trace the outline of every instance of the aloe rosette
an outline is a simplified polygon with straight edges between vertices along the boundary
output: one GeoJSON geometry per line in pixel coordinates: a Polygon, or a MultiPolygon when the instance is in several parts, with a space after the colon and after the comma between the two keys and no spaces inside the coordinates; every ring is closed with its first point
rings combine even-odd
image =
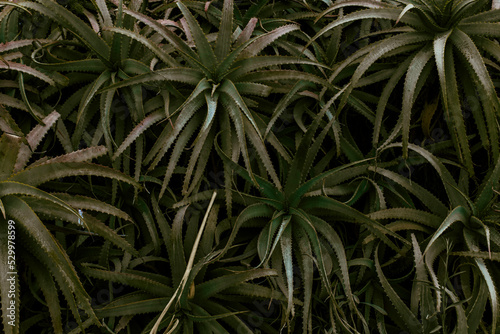
{"type": "MultiPolygon", "coordinates": [[[[0,125],[3,133],[0,139],[0,210],[3,218],[2,229],[2,239],[6,238],[7,219],[15,222],[17,233],[16,246],[19,252],[24,251],[33,255],[47,267],[51,275],[38,272],[47,270],[41,266],[31,265],[31,269],[40,280],[40,285],[45,296],[50,296],[55,290],[56,283],[66,300],[77,322],[81,325],[81,316],[77,308],[82,308],[95,324],[100,324],[90,304],[90,299],[82,284],[79,276],[69,257],[57,238],[50,231],[46,221],[56,219],[68,222],[74,227],[64,227],[62,231],[79,234],[79,227],[84,226],[87,231],[80,231],[85,234],[102,236],[118,247],[132,254],[137,254],[136,250],[113,230],[87,211],[95,211],[130,221],[132,220],[126,213],[110,205],[86,196],[76,196],[63,193],[52,193],[42,190],[40,186],[49,181],[65,177],[84,176],[93,176],[104,177],[128,183],[140,189],[140,185],[132,178],[110,168],[87,162],[106,153],[106,149],[101,146],[51,158],[47,157],[28,164],[33,153],[44,137],[61,116],[54,111],[41,120],[42,124],[37,125],[25,136],[7,111],[1,107],[0,125]],[[23,237],[26,242],[22,244],[23,237]]],[[[62,331],[61,307],[58,301],[52,297],[46,297],[53,325],[56,330],[62,331]]],[[[4,316],[4,327],[7,333],[19,333],[19,317],[16,318],[16,326],[10,326],[6,323],[8,319],[4,316]]],[[[6,281],[2,280],[1,285],[2,301],[7,301],[8,286],[6,281]]],[[[7,244],[6,239],[1,244],[0,252],[6,262],[7,256],[7,244]]],[[[2,265],[2,277],[6,276],[7,265],[2,265]]],[[[3,312],[6,312],[7,303],[2,303],[3,312]]]]}
{"type": "MultiPolygon", "coordinates": [[[[483,147],[492,152],[493,162],[499,157],[499,137],[497,124],[500,113],[500,103],[488,67],[495,69],[500,58],[500,50],[494,39],[499,36],[498,22],[500,15],[499,9],[487,10],[490,1],[457,0],[453,1],[410,0],[390,1],[368,1],[340,1],[323,12],[320,17],[340,9],[359,8],[367,8],[343,15],[325,26],[314,36],[313,40],[333,29],[352,22],[367,20],[391,21],[395,24],[392,29],[382,31],[383,35],[354,53],[343,62],[339,63],[328,81],[335,83],[344,69],[350,66],[355,66],[355,70],[350,79],[340,106],[344,105],[347,97],[363,78],[369,79],[364,75],[377,64],[383,64],[384,58],[398,56],[400,60],[398,65],[389,70],[389,75],[382,73],[386,68],[369,76],[377,78],[376,73],[387,75],[388,80],[378,100],[373,136],[373,145],[381,148],[401,133],[403,145],[403,157],[407,158],[411,120],[415,118],[413,108],[422,89],[431,82],[433,71],[439,78],[440,101],[460,160],[466,167],[470,173],[474,173],[470,146],[467,135],[467,126],[462,112],[467,100],[476,97],[480,102],[481,108],[472,108],[471,112],[483,147]],[[384,143],[380,144],[380,133],[385,111],[390,97],[404,76],[401,112],[396,126],[384,143]]],[[[427,107],[421,117],[431,119],[437,108],[427,107]]]]}
{"type": "MultiPolygon", "coordinates": [[[[170,103],[175,97],[171,91],[165,91],[165,109],[149,114],[128,136],[115,153],[116,158],[152,125],[166,119],[172,120],[172,124],[167,123],[143,161],[151,172],[157,167],[164,156],[171,150],[160,195],[164,193],[182,153],[191,143],[192,151],[186,170],[182,191],[185,196],[192,193],[198,185],[210,155],[216,133],[221,132],[223,150],[236,162],[241,155],[248,170],[253,176],[252,164],[261,164],[276,186],[281,187],[279,179],[275,172],[264,139],[267,116],[259,111],[257,97],[269,97],[272,93],[280,92],[280,84],[290,85],[300,80],[329,85],[322,77],[297,70],[278,68],[289,65],[308,65],[319,66],[317,62],[293,56],[267,55],[258,56],[260,52],[281,37],[299,29],[298,25],[293,23],[283,24],[268,32],[253,36],[256,20],[251,19],[244,28],[235,26],[233,1],[224,1],[219,29],[217,35],[207,35],[191,12],[181,0],[176,3],[185,23],[183,29],[188,41],[145,15],[129,10],[125,12],[162,36],[176,56],[175,63],[165,51],[157,48],[150,49],[166,64],[152,72],[130,78],[106,88],[110,89],[139,84],[173,84],[181,92],[187,95],[180,106],[173,109],[170,103]],[[257,151],[258,161],[250,161],[249,145],[257,151]],[[210,39],[206,36],[215,36],[210,39]]],[[[282,158],[289,159],[289,155],[273,132],[267,132],[266,141],[277,149],[282,158]]],[[[148,45],[136,32],[114,28],[114,32],[122,34],[148,45]]],[[[229,166],[224,166],[224,172],[228,181],[231,173],[229,166]]],[[[225,183],[228,191],[232,185],[225,183]]]]}

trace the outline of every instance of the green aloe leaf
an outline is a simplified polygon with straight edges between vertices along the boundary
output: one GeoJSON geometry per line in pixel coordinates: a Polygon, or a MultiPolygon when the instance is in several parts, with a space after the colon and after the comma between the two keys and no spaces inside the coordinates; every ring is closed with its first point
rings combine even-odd
{"type": "Polygon", "coordinates": [[[349,275],[348,262],[345,247],[338,233],[328,224],[323,220],[311,215],[311,220],[314,224],[317,229],[318,233],[328,240],[329,244],[333,249],[337,258],[339,265],[340,269],[340,273],[338,275],[342,281],[342,285],[346,294],[349,303],[349,307],[355,309],[356,307],[351,286],[349,275]]]}
{"type": "Polygon", "coordinates": [[[233,27],[233,0],[225,1],[224,2],[222,14],[222,17],[215,47],[215,53],[219,62],[223,60],[223,59],[229,52],[231,44],[232,33],[233,27]]]}
{"type": "Polygon", "coordinates": [[[187,22],[197,48],[201,61],[206,68],[210,70],[216,68],[217,61],[214,52],[207,39],[205,34],[197,21],[185,5],[180,1],[178,1],[177,4],[187,22]]]}
{"type": "Polygon", "coordinates": [[[35,162],[29,167],[43,164],[61,163],[72,162],[87,162],[102,156],[107,153],[107,148],[103,146],[96,146],[83,149],[79,150],[52,158],[42,162],[35,162]]]}
{"type": "Polygon", "coordinates": [[[59,118],[61,116],[55,110],[43,119],[43,124],[39,124],[34,127],[26,137],[26,143],[22,144],[19,150],[16,163],[14,168],[14,172],[18,172],[23,169],[32,155],[34,150],[37,148],[41,141],[47,134],[50,129],[59,118]]]}
{"type": "Polygon", "coordinates": [[[81,269],[83,273],[92,277],[128,285],[157,296],[168,297],[172,295],[173,291],[171,287],[138,274],[134,274],[125,272],[118,272],[100,269],[100,268],[93,267],[89,264],[83,264],[81,269]]]}
{"type": "Polygon", "coordinates": [[[22,64],[6,60],[2,60],[1,62],[0,60],[0,69],[5,70],[12,70],[31,75],[40,79],[46,82],[51,85],[55,85],[56,81],[48,75],[44,73],[29,66],[22,64]]]}
{"type": "MultiPolygon", "coordinates": [[[[80,227],[82,225],[93,235],[97,235],[102,237],[118,247],[134,255],[138,256],[140,254],[125,239],[119,236],[117,232],[116,232],[99,220],[88,214],[82,213],[78,216],[59,205],[51,203],[34,198],[26,197],[22,199],[38,214],[49,217],[56,217],[61,220],[70,222],[76,226],[80,227]]],[[[78,205],[74,207],[78,209],[78,205]]]]}
{"type": "Polygon", "coordinates": [[[200,284],[195,287],[195,298],[200,300],[204,300],[209,298],[222,291],[229,287],[251,280],[263,277],[272,276],[277,275],[276,271],[272,269],[254,269],[247,271],[226,275],[210,280],[200,284]]]}
{"type": "Polygon", "coordinates": [[[455,29],[450,36],[450,40],[455,46],[464,56],[468,64],[476,74],[488,98],[493,104],[498,111],[500,104],[497,96],[490,76],[479,52],[473,41],[469,36],[459,29],[455,29]]]}
{"type": "Polygon", "coordinates": [[[140,189],[141,185],[131,177],[115,170],[111,168],[90,163],[82,162],[58,162],[60,163],[44,164],[35,166],[24,170],[10,177],[9,181],[33,186],[37,186],[49,181],[64,177],[84,175],[91,175],[110,178],[115,180],[124,182],[140,189]]]}
{"type": "Polygon", "coordinates": [[[151,170],[156,167],[156,166],[166,153],[170,147],[177,138],[179,134],[202,106],[206,103],[203,91],[210,89],[210,85],[206,79],[202,79],[198,84],[184,104],[176,110],[181,111],[174,124],[173,128],[165,127],[162,133],[144,160],[144,163],[151,163],[149,169],[151,170]]]}
{"type": "Polygon", "coordinates": [[[325,197],[312,197],[304,199],[301,203],[300,208],[309,210],[321,208],[328,208],[328,210],[341,214],[356,222],[364,225],[372,231],[379,238],[385,243],[399,253],[400,249],[386,236],[389,235],[407,244],[408,244],[408,241],[385,227],[375,220],[369,218],[365,215],[357,210],[347,205],[332,198],[325,197]]]}
{"type": "Polygon", "coordinates": [[[242,211],[238,217],[229,237],[225,247],[221,252],[219,256],[220,257],[226,253],[231,246],[238,232],[243,225],[247,222],[253,219],[258,218],[269,218],[273,216],[274,210],[266,204],[262,203],[257,203],[247,207],[242,211]]]}
{"type": "Polygon", "coordinates": [[[204,67],[200,62],[199,56],[176,34],[165,27],[155,20],[148,16],[138,12],[133,11],[129,9],[124,9],[124,12],[140,21],[144,23],[153,29],[158,33],[177,49],[176,50],[181,52],[181,53],[186,59],[189,62],[200,67],[204,67]]]}
{"type": "Polygon", "coordinates": [[[14,167],[23,138],[15,134],[4,132],[0,138],[0,180],[4,180],[11,176],[14,170],[14,167]]]}
{"type": "Polygon", "coordinates": [[[474,204],[475,207],[478,213],[480,213],[488,207],[495,195],[495,191],[494,190],[500,179],[500,157],[495,165],[495,166],[488,174],[480,188],[474,204]]]}
{"type": "MultiPolygon", "coordinates": [[[[36,242],[50,260],[51,265],[50,270],[58,270],[57,277],[61,277],[63,281],[58,281],[59,286],[64,285],[68,287],[72,294],[72,298],[76,298],[79,304],[90,317],[95,324],[100,324],[89,302],[90,299],[81,282],[67,254],[51,233],[47,229],[37,216],[25,202],[18,198],[13,196],[2,196],[2,200],[6,207],[7,215],[15,219],[18,224],[22,226],[26,231],[36,242]]],[[[73,315],[79,318],[78,314],[73,315]]]]}
{"type": "Polygon", "coordinates": [[[106,28],[106,31],[108,31],[123,35],[131,38],[139,42],[151,50],[154,54],[171,67],[179,67],[179,63],[175,59],[162,49],[147,38],[139,34],[129,30],[120,28],[106,28]]]}
{"type": "Polygon", "coordinates": [[[220,91],[223,92],[232,99],[243,112],[246,117],[253,127],[259,136],[262,141],[262,137],[260,131],[260,130],[255,122],[249,109],[247,105],[240,94],[238,90],[232,81],[226,79],[219,88],[220,91]]]}
{"type": "MultiPolygon", "coordinates": [[[[275,200],[276,205],[278,205],[278,201],[283,199],[283,195],[277,191],[273,184],[266,180],[256,175],[254,177],[259,188],[259,189],[267,198],[275,200]]],[[[232,161],[222,150],[215,140],[215,146],[216,150],[225,162],[227,164],[235,171],[241,176],[249,182],[254,182],[249,172],[242,167],[232,161]]]]}
{"type": "Polygon", "coordinates": [[[326,271],[324,258],[318,234],[316,229],[308,214],[302,209],[297,210],[291,207],[290,212],[299,223],[297,227],[303,230],[307,236],[312,250],[316,258],[316,263],[320,272],[320,276],[323,281],[324,286],[327,290],[330,295],[332,294],[328,279],[328,275],[326,271]]]}
{"type": "Polygon", "coordinates": [[[261,259],[261,263],[257,266],[261,266],[263,264],[267,267],[270,258],[273,254],[276,247],[280,241],[282,235],[289,224],[292,217],[289,215],[284,215],[284,212],[275,213],[275,214],[270,221],[264,228],[259,235],[257,242],[257,252],[261,259]]]}
{"type": "Polygon", "coordinates": [[[288,318],[290,314],[294,317],[293,289],[293,285],[294,281],[293,276],[293,271],[292,248],[292,224],[285,227],[282,235],[277,237],[280,241],[283,260],[285,268],[287,287],[287,302],[286,317],[288,318]]]}
{"type": "MultiPolygon", "coordinates": [[[[482,277],[486,283],[488,290],[491,304],[492,314],[492,328],[496,329],[498,320],[499,311],[499,307],[498,296],[495,284],[495,281],[487,267],[484,260],[476,257],[474,260],[480,272],[482,277]]],[[[464,229],[463,234],[464,234],[464,238],[468,247],[470,251],[476,252],[480,250],[475,243],[469,230],[464,229]]]]}
{"type": "Polygon", "coordinates": [[[481,321],[488,298],[488,289],[486,281],[480,279],[479,283],[474,286],[473,296],[473,300],[471,301],[471,305],[467,308],[466,313],[467,322],[468,328],[468,334],[476,333],[481,321]]]}
{"type": "Polygon", "coordinates": [[[292,24],[294,25],[286,25],[278,28],[268,33],[257,38],[244,49],[239,55],[238,59],[249,58],[255,56],[267,46],[280,37],[291,32],[299,29],[299,26],[292,24]]]}
{"type": "MultiPolygon", "coordinates": [[[[421,147],[417,145],[413,144],[409,144],[408,148],[422,156],[426,160],[427,160],[438,173],[442,181],[449,199],[452,207],[463,206],[468,206],[467,202],[460,193],[457,186],[456,182],[450,172],[438,158],[428,151],[421,147]]],[[[396,143],[386,146],[386,148],[395,147],[402,147],[402,143],[396,143]]]]}
{"type": "MultiPolygon", "coordinates": [[[[316,34],[309,43],[306,47],[315,40],[330,30],[335,28],[346,23],[366,19],[387,19],[395,21],[398,19],[401,12],[401,10],[397,8],[386,8],[380,9],[368,9],[355,12],[351,14],[345,15],[338,19],[330,23],[321,29],[316,34]]],[[[409,25],[421,28],[424,26],[418,16],[412,13],[407,13],[409,14],[400,19],[401,22],[409,25]]]]}
{"type": "Polygon", "coordinates": [[[449,109],[448,108],[448,96],[446,87],[447,87],[445,64],[446,59],[445,54],[446,44],[450,35],[452,31],[448,31],[438,35],[434,40],[433,44],[434,52],[434,56],[436,63],[436,67],[438,72],[445,110],[449,109]]]}
{"type": "Polygon", "coordinates": [[[18,4],[28,9],[33,9],[49,17],[67,29],[75,33],[75,36],[81,40],[86,45],[95,52],[98,57],[106,64],[111,65],[108,60],[110,49],[103,39],[100,38],[94,31],[94,30],[87,25],[75,15],[65,8],[57,3],[49,0],[36,0],[40,3],[30,2],[22,2],[18,4]]]}
{"type": "Polygon", "coordinates": [[[431,290],[429,286],[430,284],[426,270],[425,264],[421,250],[415,235],[412,232],[411,236],[415,260],[416,276],[416,281],[414,281],[414,286],[412,290],[411,307],[413,314],[418,314],[418,308],[420,304],[420,312],[423,323],[424,331],[429,332],[439,326],[438,324],[435,307],[432,298],[431,290]]]}
{"type": "Polygon", "coordinates": [[[375,257],[375,266],[378,277],[386,295],[387,295],[390,301],[396,309],[400,318],[403,320],[406,327],[411,333],[422,333],[423,331],[422,325],[420,323],[417,318],[403,301],[390,284],[384,274],[380,265],[378,253],[379,245],[377,245],[374,255],[375,257]]]}
{"type": "Polygon", "coordinates": [[[416,98],[418,81],[423,71],[425,66],[432,56],[432,48],[428,45],[421,49],[415,56],[409,66],[404,86],[403,101],[401,119],[402,117],[402,130],[403,152],[403,157],[405,160],[408,156],[408,148],[410,124],[412,109],[413,104],[416,98]]]}
{"type": "Polygon", "coordinates": [[[466,222],[470,216],[470,212],[465,208],[460,206],[455,208],[454,208],[444,220],[440,226],[433,235],[431,239],[427,245],[425,250],[424,255],[428,252],[439,237],[452,225],[457,222],[466,222]]]}
{"type": "Polygon", "coordinates": [[[121,88],[123,87],[141,84],[148,84],[153,82],[168,81],[185,83],[194,85],[198,84],[203,77],[203,73],[197,70],[190,68],[168,68],[166,69],[158,70],[154,72],[148,73],[141,75],[135,76],[129,79],[120,81],[114,84],[108,86],[97,93],[101,93],[113,89],[121,88]]]}
{"type": "Polygon", "coordinates": [[[63,327],[62,322],[60,301],[59,300],[59,295],[53,278],[51,275],[43,265],[43,264],[30,257],[26,256],[26,259],[24,259],[28,264],[33,273],[36,278],[44,297],[48,307],[51,318],[53,328],[55,332],[63,332],[63,327]]]}
{"type": "Polygon", "coordinates": [[[432,227],[437,228],[441,225],[442,221],[441,217],[437,216],[437,215],[420,210],[411,208],[388,208],[390,209],[380,210],[366,215],[371,218],[376,220],[385,219],[402,219],[417,222],[424,225],[432,227]]]}
{"type": "Polygon", "coordinates": [[[130,217],[127,213],[112,205],[95,199],[90,197],[78,195],[71,195],[64,193],[53,193],[53,195],[59,198],[66,203],[75,208],[100,212],[115,216],[124,220],[131,222],[134,220],[130,217]]]}
{"type": "MultiPolygon", "coordinates": [[[[2,185],[0,189],[0,198],[11,195],[19,195],[32,196],[36,198],[48,201],[56,204],[64,208],[76,216],[80,217],[76,210],[57,197],[29,185],[17,182],[7,181],[2,181],[0,184],[2,185]]],[[[5,202],[4,204],[5,208],[6,208],[5,202]]]]}
{"type": "Polygon", "coordinates": [[[67,72],[82,72],[103,73],[106,69],[105,64],[99,59],[85,59],[83,60],[78,60],[70,61],[55,63],[37,63],[40,67],[47,70],[67,72]]]}
{"type": "Polygon", "coordinates": [[[383,168],[371,166],[370,165],[369,170],[377,173],[384,176],[400,185],[412,194],[416,196],[432,213],[442,217],[446,216],[448,212],[448,208],[433,194],[428,190],[417,183],[410,180],[397,173],[391,171],[383,168]]]}
{"type": "Polygon", "coordinates": [[[458,86],[455,75],[455,65],[451,48],[448,48],[445,53],[446,58],[445,71],[449,74],[445,83],[448,94],[449,101],[448,102],[446,111],[451,127],[454,128],[457,138],[458,145],[460,149],[459,156],[461,161],[465,163],[467,169],[471,175],[474,173],[471,154],[469,147],[464,118],[460,106],[459,93],[458,86]]]}
{"type": "MultiPolygon", "coordinates": [[[[166,190],[167,186],[173,175],[174,171],[181,156],[183,152],[189,141],[202,121],[200,114],[194,116],[192,120],[187,124],[178,138],[172,150],[165,174],[159,196],[161,198],[166,190]]],[[[154,162],[155,163],[159,161],[157,158],[154,162]]]]}
{"type": "MultiPolygon", "coordinates": [[[[428,33],[416,32],[409,32],[411,33],[402,34],[394,36],[382,41],[378,47],[369,53],[363,60],[357,68],[351,79],[350,84],[342,98],[340,106],[344,106],[348,97],[357,83],[369,68],[379,59],[386,54],[400,47],[413,44],[425,42],[431,40],[432,36],[428,33]]],[[[414,80],[418,79],[418,75],[417,77],[408,76],[409,79],[414,80]]],[[[422,56],[428,55],[427,53],[423,53],[422,56]]],[[[413,103],[413,99],[409,102],[413,103]]]]}

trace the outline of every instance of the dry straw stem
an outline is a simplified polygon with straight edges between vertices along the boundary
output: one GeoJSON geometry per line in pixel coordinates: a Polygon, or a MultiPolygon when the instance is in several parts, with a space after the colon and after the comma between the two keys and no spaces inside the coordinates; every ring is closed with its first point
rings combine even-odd
{"type": "MultiPolygon", "coordinates": [[[[214,191],[208,207],[201,225],[192,249],[189,260],[187,264],[185,272],[183,277],[178,287],[174,293],[172,297],[162,312],[151,331],[150,334],[156,334],[162,320],[175,300],[181,295],[184,289],[194,263],[194,260],[198,246],[200,241],[206,224],[208,219],[209,214],[214,202],[217,195],[217,191],[214,191]]],[[[176,327],[179,322],[177,321],[170,324],[165,332],[165,333],[169,333],[173,331],[176,327]]]]}

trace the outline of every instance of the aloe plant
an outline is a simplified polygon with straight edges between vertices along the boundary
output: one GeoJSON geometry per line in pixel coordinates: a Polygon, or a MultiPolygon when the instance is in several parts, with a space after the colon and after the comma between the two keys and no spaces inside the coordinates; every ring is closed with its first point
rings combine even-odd
{"type": "MultiPolygon", "coordinates": [[[[260,177],[256,176],[260,197],[249,196],[245,194],[237,194],[250,203],[237,217],[223,253],[232,245],[240,229],[250,223],[261,228],[254,241],[245,241],[255,245],[255,250],[259,258],[258,266],[271,267],[278,270],[277,285],[287,297],[285,325],[291,330],[290,318],[296,313],[292,301],[294,290],[294,261],[298,262],[303,288],[302,329],[304,333],[312,331],[311,312],[314,262],[318,268],[323,287],[332,294],[330,283],[330,275],[325,263],[338,263],[339,271],[338,276],[350,309],[358,315],[350,283],[345,250],[340,237],[335,228],[335,220],[359,223],[398,252],[400,248],[388,238],[388,234],[406,244],[407,241],[357,210],[338,200],[310,190],[327,177],[337,175],[343,180],[358,176],[366,170],[371,159],[363,160],[348,164],[308,177],[313,163],[324,139],[335,119],[328,124],[313,141],[313,137],[318,128],[321,119],[327,110],[325,107],[304,135],[296,152],[308,151],[305,157],[298,153],[286,169],[288,175],[283,190],[260,177]]],[[[246,170],[230,161],[219,146],[215,147],[223,159],[241,176],[248,182],[252,183],[252,178],[246,170]]],[[[336,306],[337,316],[334,321],[345,329],[352,327],[342,318],[343,311],[336,306]]],[[[194,199],[185,199],[182,203],[188,203],[194,199]]],[[[333,296],[331,302],[336,305],[333,296]]]]}
{"type": "MultiPolygon", "coordinates": [[[[406,0],[393,2],[385,1],[344,1],[334,5],[322,13],[319,17],[343,8],[356,7],[367,7],[367,9],[347,14],[328,24],[317,33],[314,39],[344,24],[367,19],[394,21],[395,25],[391,30],[384,31],[385,35],[364,47],[339,64],[329,80],[335,83],[341,76],[342,71],[350,66],[357,66],[350,80],[340,107],[345,103],[346,98],[367,72],[377,63],[390,56],[399,56],[399,64],[388,71],[385,67],[379,73],[386,72],[388,80],[377,103],[377,112],[373,135],[373,145],[377,148],[380,144],[380,132],[385,110],[390,96],[395,90],[401,78],[406,74],[403,90],[401,113],[397,125],[385,142],[389,142],[401,133],[403,141],[403,157],[407,157],[411,120],[419,117],[412,116],[419,93],[432,81],[431,73],[437,73],[439,80],[439,100],[443,111],[460,160],[467,168],[470,173],[474,172],[470,147],[467,137],[467,129],[462,110],[467,98],[478,96],[482,108],[473,108],[472,113],[482,146],[490,151],[495,162],[499,154],[499,139],[497,126],[499,101],[487,65],[495,66],[489,58],[484,58],[483,53],[498,61],[498,50],[493,39],[497,36],[497,31],[493,28],[499,14],[497,10],[484,11],[489,1],[449,1],[406,0]],[[473,83],[477,88],[480,95],[476,95],[473,83]]],[[[429,128],[431,120],[437,111],[435,105],[424,108],[421,115],[423,126],[429,128]]],[[[374,72],[373,77],[378,78],[374,72]]]]}
{"type": "MultiPolygon", "coordinates": [[[[116,282],[138,289],[118,297],[109,303],[94,309],[99,318],[109,318],[118,317],[129,322],[132,316],[162,312],[160,317],[150,317],[150,323],[141,331],[145,333],[154,333],[164,329],[171,332],[209,332],[230,333],[234,331],[245,333],[252,333],[252,328],[241,319],[247,313],[245,305],[257,299],[272,299],[285,300],[282,294],[260,284],[250,283],[248,281],[275,275],[276,271],[269,269],[247,269],[241,266],[222,266],[213,260],[217,253],[212,250],[217,245],[216,233],[219,206],[210,203],[202,222],[198,213],[188,218],[186,214],[190,209],[187,205],[178,211],[171,226],[162,212],[160,205],[154,195],[151,199],[152,212],[147,213],[156,221],[154,227],[157,231],[157,236],[166,250],[166,257],[152,256],[147,253],[154,248],[148,246],[141,251],[141,255],[117,271],[112,271],[95,264],[83,263],[82,271],[90,277],[116,282]],[[170,278],[143,270],[138,270],[133,267],[153,261],[163,261],[168,263],[171,271],[170,278]],[[184,236],[182,234],[183,226],[187,223],[189,232],[184,236]]],[[[92,322],[88,321],[83,326],[90,326],[92,322]]]]}
{"type": "MultiPolygon", "coordinates": [[[[165,61],[168,67],[128,79],[107,88],[112,89],[132,85],[159,82],[178,85],[179,89],[188,89],[188,96],[179,107],[171,110],[168,103],[174,96],[167,91],[166,114],[162,111],[150,114],[133,130],[114,155],[117,156],[151,125],[163,119],[173,119],[172,125],[166,125],[144,160],[149,166],[149,171],[155,169],[170,148],[171,152],[160,195],[163,194],[172,177],[174,169],[184,148],[192,142],[193,151],[187,166],[182,193],[189,195],[197,186],[207,162],[216,133],[222,131],[223,149],[235,162],[241,154],[249,173],[253,176],[252,165],[249,157],[247,139],[255,149],[262,164],[276,186],[281,187],[279,179],[273,169],[271,159],[264,143],[265,116],[255,111],[258,105],[253,96],[267,97],[274,92],[281,92],[274,82],[287,84],[302,80],[327,85],[326,81],[321,78],[303,71],[268,68],[278,66],[307,64],[317,66],[317,62],[290,56],[264,56],[256,57],[261,51],[282,36],[299,29],[297,24],[283,24],[271,31],[252,37],[256,21],[250,20],[246,26],[235,29],[233,1],[224,1],[220,26],[213,45],[196,19],[182,1],[177,1],[177,6],[180,10],[186,23],[184,32],[189,39],[185,40],[148,17],[133,11],[127,10],[125,12],[156,31],[168,42],[183,61],[174,63],[165,61]],[[191,136],[195,136],[194,141],[190,141],[191,136]]],[[[273,133],[267,132],[267,141],[278,149],[279,153],[286,158],[290,158],[273,133]]],[[[113,32],[120,33],[140,41],[140,36],[133,32],[115,28],[113,32]]],[[[166,59],[166,51],[154,49],[160,59],[166,59]]],[[[230,170],[226,165],[225,170],[226,180],[229,180],[230,170]]],[[[226,188],[230,190],[230,184],[226,182],[226,188]]]]}
{"type": "MultiPolygon", "coordinates": [[[[387,302],[393,304],[397,312],[391,318],[402,327],[408,328],[412,333],[439,331],[451,332],[453,328],[460,333],[475,333],[482,325],[488,299],[491,305],[492,319],[490,329],[494,331],[498,324],[498,296],[491,265],[486,263],[484,259],[491,259],[491,249],[498,247],[498,228],[494,223],[496,202],[500,176],[500,160],[485,177],[474,198],[469,197],[468,175],[463,169],[457,182],[441,160],[423,148],[410,143],[409,148],[423,157],[440,176],[451,209],[446,209],[438,199],[419,191],[421,200],[431,213],[419,210],[398,208],[376,211],[369,215],[373,219],[394,221],[386,226],[391,229],[399,225],[398,229],[418,231],[419,238],[412,236],[412,242],[415,261],[415,276],[411,293],[411,304],[409,308],[387,280],[380,264],[378,246],[375,252],[375,267],[382,286],[387,295],[387,302]],[[452,266],[452,256],[456,256],[456,263],[452,266]],[[459,320],[450,323],[451,319],[459,320]]],[[[400,179],[381,169],[379,172],[402,184],[400,179]]],[[[402,143],[395,143],[387,147],[403,147],[402,143]]],[[[383,307],[384,303],[381,298],[378,305],[383,307]]]]}
{"type": "Polygon", "coordinates": [[[2,76],[1,83],[1,93],[2,105],[13,108],[19,109],[29,113],[40,125],[42,118],[48,114],[48,111],[38,105],[39,100],[36,94],[36,90],[35,86],[40,82],[50,85],[53,89],[57,89],[67,84],[67,79],[56,72],[52,73],[45,71],[32,62],[30,58],[30,51],[35,43],[46,43],[52,41],[44,36],[40,38],[40,34],[36,34],[30,38],[20,38],[20,21],[28,11],[22,7],[16,4],[8,2],[0,2],[0,6],[4,5],[1,10],[2,24],[0,28],[0,67],[3,71],[7,71],[6,75],[2,76]]]}
{"type": "MultiPolygon", "coordinates": [[[[134,20],[123,15],[123,3],[118,1],[116,11],[110,10],[106,1],[100,0],[93,3],[94,13],[82,7],[82,13],[88,23],[57,2],[41,0],[36,2],[32,1],[19,2],[17,5],[33,13],[39,13],[48,17],[60,26],[52,31],[49,39],[37,40],[37,47],[32,53],[31,58],[37,68],[41,68],[50,73],[57,71],[65,74],[67,87],[62,92],[71,95],[56,107],[63,119],[70,119],[74,124],[70,130],[65,130],[70,123],[60,124],[61,131],[72,133],[70,143],[64,143],[67,151],[77,149],[83,140],[90,147],[92,142],[104,140],[111,155],[117,140],[121,144],[119,130],[113,135],[113,122],[126,124],[125,120],[131,120],[136,123],[144,117],[145,112],[141,86],[136,86],[118,91],[112,90],[100,96],[96,94],[98,90],[115,82],[135,75],[149,72],[149,63],[153,58],[148,53],[144,54],[144,46],[120,34],[114,34],[108,30],[112,27],[129,28],[133,26],[134,20]],[[89,122],[96,112],[100,110],[100,122],[96,127],[89,122]],[[74,37],[72,41],[64,39],[65,31],[69,31],[74,37]],[[121,114],[114,109],[120,104],[121,114]],[[87,52],[80,52],[79,48],[85,48],[87,52]],[[122,101],[116,95],[121,94],[122,101]],[[94,136],[87,139],[90,133],[94,136]],[[86,85],[81,87],[82,82],[86,85]]],[[[58,103],[58,89],[49,87],[41,92],[43,99],[51,98],[58,103]]],[[[129,4],[134,9],[140,9],[141,1],[134,1],[129,4]]]]}
{"type": "MultiPolygon", "coordinates": [[[[24,134],[6,110],[0,107],[3,133],[0,139],[0,158],[1,163],[0,176],[0,210],[3,218],[1,236],[6,239],[7,219],[15,222],[17,234],[16,244],[17,248],[24,248],[46,266],[53,277],[41,274],[43,292],[50,295],[56,282],[77,321],[81,326],[81,317],[77,308],[82,308],[94,323],[100,324],[89,302],[89,298],[71,261],[59,242],[49,230],[44,220],[49,219],[57,219],[69,222],[77,227],[83,226],[93,235],[103,236],[118,247],[135,254],[135,249],[114,231],[93,216],[81,211],[88,210],[101,212],[128,220],[132,219],[123,212],[111,206],[91,198],[47,192],[39,188],[42,184],[54,179],[82,175],[92,175],[111,178],[140,187],[132,178],[105,167],[86,162],[105,153],[105,147],[98,147],[51,158],[46,157],[27,165],[34,151],[60,116],[54,111],[42,120],[43,124],[33,128],[28,135],[24,134]]],[[[58,303],[54,300],[50,300],[48,305],[55,330],[62,330],[61,312],[58,303]]],[[[3,316],[4,328],[9,334],[19,332],[19,316],[16,320],[16,326],[7,325],[7,318],[3,316]]],[[[7,300],[8,282],[2,281],[1,286],[2,300],[7,300]]],[[[3,262],[7,260],[7,243],[5,239],[2,245],[3,262]]],[[[2,276],[6,276],[7,264],[2,267],[2,276]]],[[[33,272],[37,273],[46,268],[34,267],[33,272]]],[[[7,304],[2,302],[2,313],[6,312],[7,304]]],[[[15,304],[20,304],[18,299],[15,304]]]]}

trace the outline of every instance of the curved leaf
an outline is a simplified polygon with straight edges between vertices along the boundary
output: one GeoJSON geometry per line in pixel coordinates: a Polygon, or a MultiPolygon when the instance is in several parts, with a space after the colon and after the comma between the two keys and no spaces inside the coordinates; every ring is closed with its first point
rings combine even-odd
{"type": "Polygon", "coordinates": [[[9,178],[10,181],[37,186],[43,183],[56,179],[69,176],[92,175],[110,178],[119,181],[125,182],[132,185],[137,188],[141,188],[140,184],[132,178],[111,168],[84,162],[59,162],[61,163],[44,164],[32,167],[24,170],[16,174],[9,178]]]}
{"type": "Polygon", "coordinates": [[[379,245],[377,245],[374,255],[375,259],[375,268],[381,284],[383,288],[389,299],[396,309],[399,315],[404,322],[407,327],[406,328],[413,334],[422,333],[423,331],[422,326],[416,317],[411,311],[408,307],[401,299],[390,284],[384,274],[380,265],[378,253],[379,245]]]}

